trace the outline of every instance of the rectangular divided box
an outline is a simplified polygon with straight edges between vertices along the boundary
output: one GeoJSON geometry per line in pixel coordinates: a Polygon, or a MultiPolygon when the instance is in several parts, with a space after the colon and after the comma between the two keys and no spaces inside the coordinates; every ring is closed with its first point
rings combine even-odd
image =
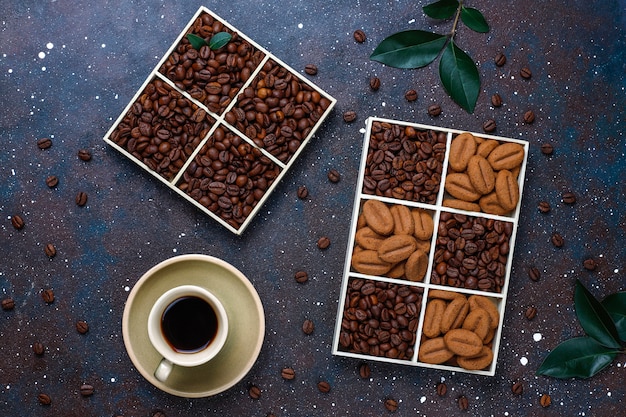
{"type": "Polygon", "coordinates": [[[105,141],[135,163],[234,233],[241,234],[310,140],[335,105],[336,100],[208,9],[201,7],[162,58],[105,136],[105,141]],[[196,50],[187,38],[187,34],[194,34],[208,41],[219,32],[226,32],[232,36],[227,44],[214,51],[207,45],[196,50]]]}
{"type": "Polygon", "coordinates": [[[377,118],[369,118],[367,122],[333,343],[333,354],[349,357],[494,376],[495,372],[519,215],[529,145],[526,141],[377,118]]]}

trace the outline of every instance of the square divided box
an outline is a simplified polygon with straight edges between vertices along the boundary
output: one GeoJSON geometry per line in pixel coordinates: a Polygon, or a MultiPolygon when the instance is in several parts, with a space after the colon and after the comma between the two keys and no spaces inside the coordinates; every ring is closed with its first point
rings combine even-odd
{"type": "Polygon", "coordinates": [[[528,152],[528,142],[443,128],[376,118],[369,118],[367,124],[333,343],[333,354],[363,359],[489,375],[495,373],[528,152]]]}
{"type": "Polygon", "coordinates": [[[337,101],[284,63],[206,8],[201,7],[169,49],[104,137],[106,142],[234,233],[241,234],[331,111],[337,101]],[[209,41],[216,33],[227,33],[232,37],[225,45],[215,50],[205,44],[196,50],[186,35],[192,34],[209,41]]]}

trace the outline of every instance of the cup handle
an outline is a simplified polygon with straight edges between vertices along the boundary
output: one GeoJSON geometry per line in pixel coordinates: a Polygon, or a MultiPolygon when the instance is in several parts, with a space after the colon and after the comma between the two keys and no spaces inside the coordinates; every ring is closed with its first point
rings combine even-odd
{"type": "Polygon", "coordinates": [[[170,374],[173,369],[174,364],[170,361],[164,358],[163,358],[156,369],[154,373],[155,378],[160,381],[163,382],[168,378],[170,374]]]}

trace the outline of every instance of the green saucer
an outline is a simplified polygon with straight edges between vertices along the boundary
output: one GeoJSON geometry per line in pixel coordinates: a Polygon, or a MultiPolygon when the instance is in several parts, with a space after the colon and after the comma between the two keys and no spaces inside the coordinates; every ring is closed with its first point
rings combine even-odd
{"type": "Polygon", "coordinates": [[[173,395],[190,398],[208,397],[223,392],[241,380],[253,366],[261,350],[265,329],[265,319],[262,303],[254,287],[242,273],[225,261],[206,255],[193,254],[177,256],[164,261],[153,267],[142,276],[130,292],[123,314],[122,329],[125,346],[131,361],[140,373],[152,384],[158,388],[173,395]],[[218,355],[208,363],[200,366],[187,368],[176,366],[166,381],[162,382],[156,379],[153,374],[162,358],[152,345],[148,337],[147,321],[150,310],[155,301],[167,290],[185,284],[196,285],[207,289],[220,299],[227,313],[229,320],[229,331],[226,343],[218,355]]]}

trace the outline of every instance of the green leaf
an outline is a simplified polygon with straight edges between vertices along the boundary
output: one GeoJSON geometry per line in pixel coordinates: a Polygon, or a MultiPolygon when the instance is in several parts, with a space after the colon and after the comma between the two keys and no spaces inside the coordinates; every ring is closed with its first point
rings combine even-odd
{"type": "Polygon", "coordinates": [[[432,18],[439,19],[446,19],[452,17],[457,9],[459,5],[458,0],[441,0],[434,3],[427,5],[423,7],[423,12],[428,16],[432,18]]]}
{"type": "Polygon", "coordinates": [[[601,303],[613,320],[621,340],[626,342],[626,292],[619,292],[607,296],[601,303]]]}
{"type": "Polygon", "coordinates": [[[445,49],[441,58],[439,68],[440,78],[445,89],[454,101],[467,111],[472,114],[480,91],[480,79],[478,70],[472,59],[465,53],[451,40],[449,44],[445,49]]]}
{"type": "Polygon", "coordinates": [[[211,50],[216,50],[221,48],[227,44],[232,38],[232,35],[226,32],[218,32],[213,35],[209,41],[209,46],[211,50]]]}
{"type": "Polygon", "coordinates": [[[537,371],[537,375],[551,376],[557,378],[587,378],[593,376],[611,363],[618,353],[612,349],[603,346],[593,339],[589,337],[580,337],[568,340],[558,345],[544,360],[537,371]]]}
{"type": "Polygon", "coordinates": [[[191,34],[187,34],[187,38],[189,41],[192,47],[197,50],[200,50],[202,46],[206,45],[206,41],[201,37],[190,33],[191,34]]]}
{"type": "Polygon", "coordinates": [[[578,279],[576,283],[574,298],[577,315],[582,327],[589,336],[595,339],[604,346],[612,348],[620,348],[619,337],[616,327],[610,315],[602,305],[583,285],[578,279]]]}
{"type": "Polygon", "coordinates": [[[489,30],[489,26],[484,17],[480,11],[474,8],[469,8],[463,7],[461,11],[461,19],[464,24],[471,29],[477,32],[482,33],[487,33],[489,30]]]}
{"type": "Polygon", "coordinates": [[[419,30],[408,30],[396,33],[384,39],[375,49],[369,58],[371,59],[396,68],[419,68],[427,65],[434,61],[444,46],[447,40],[446,36],[419,30]]]}

